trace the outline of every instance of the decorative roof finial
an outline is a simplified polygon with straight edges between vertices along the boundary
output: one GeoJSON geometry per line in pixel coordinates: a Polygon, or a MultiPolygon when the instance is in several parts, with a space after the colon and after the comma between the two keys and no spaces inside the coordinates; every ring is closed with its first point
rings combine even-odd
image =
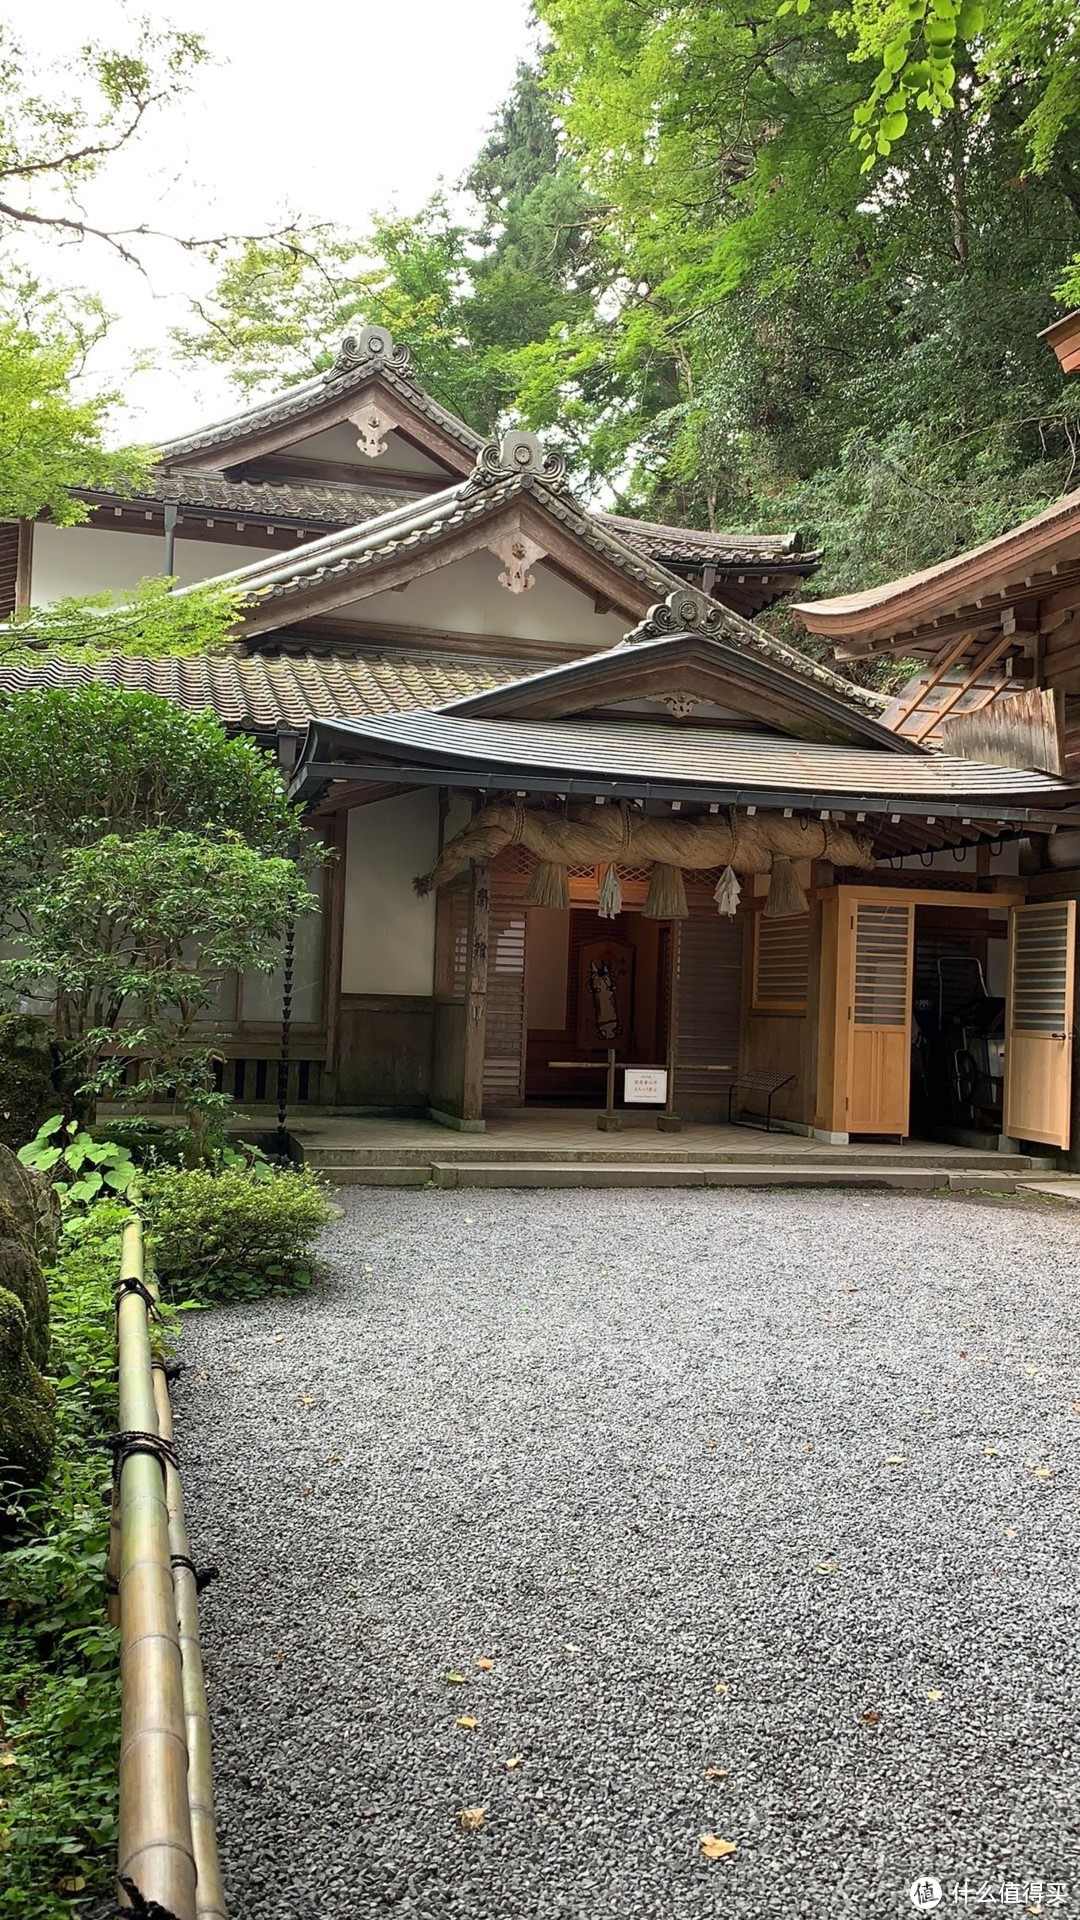
{"type": "Polygon", "coordinates": [[[411,363],[410,349],[405,345],[396,345],[388,329],[376,326],[366,326],[357,333],[346,336],[333,366],[330,371],[331,376],[354,371],[370,362],[392,366],[399,373],[409,371],[411,363]]]}
{"type": "Polygon", "coordinates": [[[501,442],[489,442],[482,448],[467,485],[472,489],[485,486],[509,474],[535,476],[550,485],[557,485],[564,479],[566,468],[563,455],[545,450],[538,436],[530,432],[512,430],[503,435],[501,442]]]}
{"type": "Polygon", "coordinates": [[[663,602],[651,607],[641,622],[625,635],[624,644],[666,638],[686,632],[716,635],[732,629],[733,623],[726,609],[715,600],[690,585],[675,589],[663,602]]]}

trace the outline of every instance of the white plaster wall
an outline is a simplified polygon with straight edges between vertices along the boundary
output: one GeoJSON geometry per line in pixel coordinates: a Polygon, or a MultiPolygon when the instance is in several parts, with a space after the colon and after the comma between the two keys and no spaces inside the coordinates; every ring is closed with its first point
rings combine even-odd
{"type": "Polygon", "coordinates": [[[596,614],[591,595],[580,591],[539,563],[534,570],[535,587],[517,595],[498,584],[503,562],[485,549],[412,580],[403,592],[385,591],[336,610],[332,618],[378,622],[386,626],[417,626],[441,631],[573,644],[583,653],[617,645],[635,621],[619,613],[596,614]]]}
{"type": "MultiPolygon", "coordinates": [[[[146,535],[110,529],[106,526],[59,528],[43,522],[34,526],[31,584],[31,597],[34,604],[46,604],[68,596],[122,590],[133,587],[139,580],[161,574],[164,557],[164,537],[159,533],[146,535]]],[[[177,535],[174,564],[177,576],[184,585],[224,573],[262,558],[266,549],[182,538],[177,535]]]]}
{"type": "Polygon", "coordinates": [[[343,929],[342,992],[388,995],[430,995],[433,991],[435,920],[435,895],[420,900],[413,891],[412,878],[434,866],[437,849],[438,814],[436,790],[428,789],[351,809],[348,821],[343,929]]]}
{"type": "Polygon", "coordinates": [[[387,445],[386,453],[373,459],[358,446],[358,429],[346,421],[294,443],[289,450],[306,459],[320,459],[337,464],[344,463],[355,465],[360,474],[378,474],[379,468],[433,476],[444,485],[452,485],[455,477],[395,431],[383,435],[387,445]]]}

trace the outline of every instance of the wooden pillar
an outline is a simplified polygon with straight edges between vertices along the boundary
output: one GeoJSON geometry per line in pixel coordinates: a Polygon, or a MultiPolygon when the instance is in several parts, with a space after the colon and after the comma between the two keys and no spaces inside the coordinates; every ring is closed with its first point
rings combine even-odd
{"type": "Polygon", "coordinates": [[[472,862],[467,943],[466,1011],[462,1108],[462,1119],[467,1122],[481,1121],[483,1112],[483,1094],[491,875],[490,862],[472,862]]]}

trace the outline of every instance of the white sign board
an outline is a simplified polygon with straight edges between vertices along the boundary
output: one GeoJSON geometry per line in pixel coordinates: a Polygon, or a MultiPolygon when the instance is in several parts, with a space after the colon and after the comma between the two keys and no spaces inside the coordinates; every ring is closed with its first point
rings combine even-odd
{"type": "Polygon", "coordinates": [[[667,1097],[667,1087],[668,1075],[665,1069],[642,1067],[627,1067],[624,1072],[624,1099],[627,1104],[665,1104],[667,1097]]]}

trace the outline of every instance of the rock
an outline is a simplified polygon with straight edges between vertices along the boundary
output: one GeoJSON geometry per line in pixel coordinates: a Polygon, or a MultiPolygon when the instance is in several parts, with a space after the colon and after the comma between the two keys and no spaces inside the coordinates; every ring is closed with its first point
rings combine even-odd
{"type": "Polygon", "coordinates": [[[4,1223],[13,1217],[19,1230],[47,1266],[55,1259],[59,1242],[61,1222],[59,1200],[52,1181],[21,1163],[10,1149],[0,1145],[0,1206],[9,1210],[0,1216],[0,1231],[11,1231],[4,1223]]]}
{"type": "Polygon", "coordinates": [[[42,1121],[57,1105],[53,1076],[54,1066],[49,1024],[42,1019],[24,1014],[0,1015],[0,1087],[4,1088],[0,1108],[0,1143],[16,1150],[33,1137],[42,1121]]]}
{"type": "Polygon", "coordinates": [[[52,1457],[55,1425],[55,1393],[31,1358],[28,1348],[27,1316],[21,1301],[7,1289],[0,1286],[0,1484],[13,1482],[24,1489],[42,1486],[52,1457]]]}
{"type": "Polygon", "coordinates": [[[47,1287],[39,1260],[21,1234],[7,1231],[4,1216],[7,1210],[0,1201],[0,1289],[13,1295],[23,1308],[26,1322],[25,1341],[28,1354],[34,1365],[43,1369],[47,1368],[49,1356],[49,1303],[47,1287]]]}

